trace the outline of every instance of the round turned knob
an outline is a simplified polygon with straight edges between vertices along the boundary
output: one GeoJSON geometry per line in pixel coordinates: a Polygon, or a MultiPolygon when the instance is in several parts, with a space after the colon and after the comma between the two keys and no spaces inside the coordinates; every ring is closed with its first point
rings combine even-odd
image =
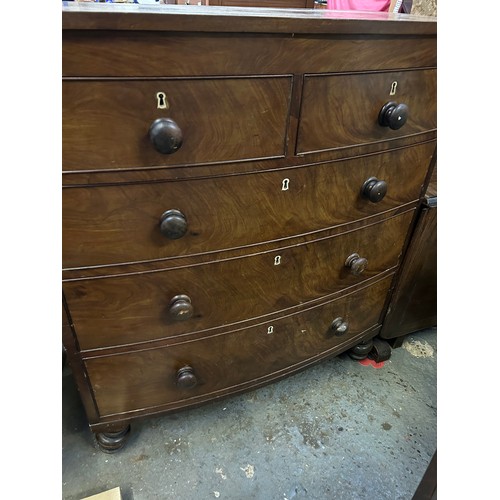
{"type": "Polygon", "coordinates": [[[177,371],[177,387],[184,389],[190,389],[195,387],[198,383],[197,378],[192,367],[186,366],[177,371]]]}
{"type": "Polygon", "coordinates": [[[182,132],[176,122],[168,118],[157,118],[151,125],[149,129],[149,136],[153,145],[157,151],[163,154],[171,154],[177,151],[181,147],[183,139],[182,132]]]}
{"type": "Polygon", "coordinates": [[[190,297],[186,295],[177,295],[171,299],[169,306],[169,312],[172,318],[179,321],[187,320],[193,316],[194,309],[191,303],[190,297]]]}
{"type": "Polygon", "coordinates": [[[176,209],[171,209],[164,212],[160,218],[160,231],[162,235],[169,239],[178,239],[185,235],[187,231],[188,226],[186,217],[183,213],[176,209]]]}
{"type": "Polygon", "coordinates": [[[374,203],[380,202],[385,196],[387,192],[387,184],[384,180],[379,180],[375,177],[370,177],[363,185],[361,191],[363,197],[374,203]]]}
{"type": "Polygon", "coordinates": [[[341,336],[347,333],[349,327],[348,322],[341,317],[337,317],[339,318],[334,319],[330,326],[330,332],[337,336],[341,336]]]}
{"type": "Polygon", "coordinates": [[[405,104],[398,104],[392,101],[385,104],[380,111],[378,121],[381,126],[386,126],[394,130],[400,129],[406,122],[408,117],[409,111],[409,107],[405,104]]]}
{"type": "Polygon", "coordinates": [[[356,276],[362,274],[365,269],[368,263],[367,259],[359,256],[356,252],[348,257],[345,263],[346,267],[350,268],[352,274],[356,276]]]}

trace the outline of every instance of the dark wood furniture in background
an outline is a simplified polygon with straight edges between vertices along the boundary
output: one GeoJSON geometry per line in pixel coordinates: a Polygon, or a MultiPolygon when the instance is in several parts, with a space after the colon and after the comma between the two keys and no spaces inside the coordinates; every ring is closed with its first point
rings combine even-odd
{"type": "Polygon", "coordinates": [[[425,198],[419,210],[419,216],[407,251],[400,272],[383,325],[380,336],[385,339],[390,339],[393,347],[401,346],[405,335],[437,325],[437,171],[435,167],[427,190],[425,198]]]}
{"type": "Polygon", "coordinates": [[[436,142],[436,20],[377,13],[335,13],[322,10],[274,11],[216,7],[148,7],[89,4],[63,7],[63,291],[64,297],[63,340],[91,427],[103,451],[120,449],[135,419],[188,408],[280,379],[325,358],[366,346],[380,331],[390,292],[425,192],[436,142]]]}
{"type": "Polygon", "coordinates": [[[415,493],[411,500],[437,500],[437,450],[433,456],[415,493]]]}

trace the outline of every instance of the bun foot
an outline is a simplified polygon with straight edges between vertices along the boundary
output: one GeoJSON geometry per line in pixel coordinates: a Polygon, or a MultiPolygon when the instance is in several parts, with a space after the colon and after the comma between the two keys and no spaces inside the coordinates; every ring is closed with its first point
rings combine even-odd
{"type": "Polygon", "coordinates": [[[388,360],[391,356],[392,350],[390,345],[387,341],[377,338],[373,339],[373,346],[370,352],[368,357],[376,362],[380,362],[388,360]]]}
{"type": "Polygon", "coordinates": [[[120,450],[124,445],[127,440],[130,433],[130,425],[129,425],[120,431],[114,432],[105,432],[95,433],[95,437],[98,448],[102,451],[106,453],[114,453],[120,450]]]}
{"type": "Polygon", "coordinates": [[[366,358],[372,349],[373,345],[373,341],[371,339],[364,341],[357,345],[352,348],[347,352],[351,359],[358,360],[362,360],[366,358]]]}

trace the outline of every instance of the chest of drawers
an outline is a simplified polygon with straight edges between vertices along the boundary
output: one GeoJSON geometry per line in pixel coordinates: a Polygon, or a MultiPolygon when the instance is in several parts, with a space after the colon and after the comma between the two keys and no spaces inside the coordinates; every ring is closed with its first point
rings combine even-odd
{"type": "Polygon", "coordinates": [[[357,13],[174,6],[98,5],[64,5],[63,20],[63,342],[92,430],[104,452],[120,449],[135,419],[183,409],[280,379],[324,358],[339,354],[377,336],[435,156],[436,126],[436,27],[434,19],[377,13],[357,13]]]}

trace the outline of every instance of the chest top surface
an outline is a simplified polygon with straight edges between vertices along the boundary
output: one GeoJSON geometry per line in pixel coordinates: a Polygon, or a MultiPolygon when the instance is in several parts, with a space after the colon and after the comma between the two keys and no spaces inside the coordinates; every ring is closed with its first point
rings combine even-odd
{"type": "Polygon", "coordinates": [[[395,35],[399,34],[436,35],[436,18],[432,17],[380,12],[354,11],[331,11],[319,9],[294,9],[250,8],[211,6],[200,6],[162,5],[155,6],[149,5],[125,4],[104,5],[92,3],[81,4],[73,2],[63,2],[62,13],[62,29],[66,29],[141,30],[177,31],[230,32],[236,33],[251,32],[271,33],[362,34],[395,35]]]}

